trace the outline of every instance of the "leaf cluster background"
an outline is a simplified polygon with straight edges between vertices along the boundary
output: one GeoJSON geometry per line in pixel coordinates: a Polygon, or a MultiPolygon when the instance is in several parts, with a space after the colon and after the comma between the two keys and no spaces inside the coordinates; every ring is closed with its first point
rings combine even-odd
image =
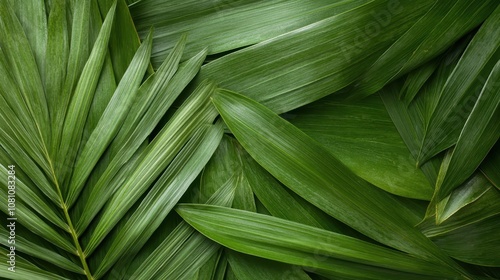
{"type": "Polygon", "coordinates": [[[0,0],[0,220],[16,216],[15,244],[9,243],[10,228],[1,226],[0,277],[7,279],[402,279],[500,279],[500,203],[500,22],[499,1],[383,0],[213,0],[209,1],[119,0],[0,0]],[[9,177],[15,172],[16,195],[14,216],[8,206],[9,177]],[[9,271],[11,246],[15,245],[15,272],[9,271]]]}

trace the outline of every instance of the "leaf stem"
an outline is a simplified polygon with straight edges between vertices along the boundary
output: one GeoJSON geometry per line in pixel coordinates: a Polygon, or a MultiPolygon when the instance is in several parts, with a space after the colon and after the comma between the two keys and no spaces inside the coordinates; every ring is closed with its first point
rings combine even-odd
{"type": "MultiPolygon", "coordinates": [[[[60,205],[64,213],[68,227],[69,227],[69,232],[71,235],[76,248],[76,253],[80,259],[83,267],[84,273],[87,277],[88,280],[95,280],[91,273],[86,260],[86,257],[82,249],[79,241],[78,236],[72,222],[71,218],[69,214],[68,208],[64,200],[57,178],[50,158],[47,153],[47,157],[49,164],[53,181],[56,187],[57,192],[60,200],[60,205]]],[[[47,152],[47,150],[44,151],[47,152]]]]}

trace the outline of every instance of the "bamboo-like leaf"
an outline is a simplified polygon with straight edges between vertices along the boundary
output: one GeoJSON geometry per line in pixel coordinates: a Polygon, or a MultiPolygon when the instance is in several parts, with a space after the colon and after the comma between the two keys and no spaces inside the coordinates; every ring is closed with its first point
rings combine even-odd
{"type": "Polygon", "coordinates": [[[397,251],[368,243],[357,239],[278,218],[246,211],[211,205],[181,204],[175,209],[190,225],[211,239],[231,249],[248,254],[296,265],[308,266],[320,269],[329,269],[324,267],[324,262],[315,262],[310,260],[319,255],[326,259],[333,264],[338,260],[370,265],[404,272],[445,277],[456,277],[456,274],[445,267],[426,262],[397,251]]]}
{"type": "Polygon", "coordinates": [[[69,46],[70,42],[68,37],[68,26],[66,18],[67,1],[63,0],[55,0],[52,4],[48,19],[48,34],[47,47],[45,53],[45,64],[50,66],[46,67],[45,80],[45,89],[47,100],[47,104],[50,115],[51,121],[55,121],[58,107],[58,98],[60,98],[63,91],[64,83],[66,75],[66,68],[68,60],[69,46]]]}
{"type": "Polygon", "coordinates": [[[169,122],[155,138],[147,148],[133,171],[109,201],[103,211],[102,216],[85,250],[86,254],[89,255],[123,216],[127,211],[147,189],[171,161],[187,140],[190,135],[202,124],[212,122],[217,114],[214,107],[209,103],[208,98],[214,90],[214,85],[209,83],[205,83],[195,92],[190,97],[176,113],[169,122]]]}
{"type": "Polygon", "coordinates": [[[497,202],[500,197],[500,192],[493,186],[479,173],[478,173],[467,182],[452,192],[443,205],[438,204],[438,206],[443,208],[442,220],[438,220],[439,225],[436,225],[436,219],[434,216],[426,217],[421,224],[417,225],[426,236],[431,237],[442,235],[465,226],[471,225],[493,216],[500,214],[500,206],[497,202]]]}
{"type": "MultiPolygon", "coordinates": [[[[81,144],[80,151],[82,150],[91,134],[95,128],[113,95],[117,86],[117,81],[116,81],[110,53],[108,52],[106,55],[101,73],[95,92],[85,126],[81,144]]],[[[102,18],[97,1],[92,1],[91,6],[91,12],[90,39],[93,43],[96,41],[105,19],[105,14],[102,18]]],[[[118,16],[115,10],[115,17],[113,26],[117,24],[117,18],[118,16]]],[[[108,41],[108,47],[110,43],[108,41]]],[[[111,35],[110,36],[110,40],[111,42],[111,35]]]]}
{"type": "Polygon", "coordinates": [[[454,191],[447,197],[437,203],[436,208],[436,223],[440,224],[464,207],[471,203],[477,200],[481,197],[491,188],[491,184],[485,179],[483,175],[478,174],[473,176],[465,182],[458,188],[454,191]]]}
{"type": "MultiPolygon", "coordinates": [[[[34,210],[42,216],[60,228],[64,230],[68,230],[68,225],[63,221],[59,215],[54,212],[53,208],[54,204],[47,204],[42,197],[41,193],[35,193],[36,188],[32,185],[27,186],[20,178],[19,169],[14,176],[16,183],[16,188],[18,191],[17,196],[34,210]]],[[[3,154],[3,149],[0,149],[0,174],[1,178],[8,178],[8,171],[4,164],[7,163],[3,154]]],[[[7,192],[7,188],[3,189],[3,191],[7,192]]],[[[8,186],[4,186],[2,183],[2,187],[6,187],[8,186]]]]}
{"type": "Polygon", "coordinates": [[[405,197],[428,200],[432,197],[433,189],[422,172],[416,168],[416,162],[408,150],[391,120],[379,96],[375,96],[351,103],[340,102],[337,98],[328,97],[317,102],[291,112],[290,122],[317,141],[357,175],[376,186],[388,192],[405,197]]]}
{"type": "Polygon", "coordinates": [[[498,27],[500,20],[500,6],[491,15],[481,27],[470,43],[453,72],[446,82],[445,86],[442,90],[441,97],[426,129],[426,134],[419,153],[419,162],[424,163],[433,156],[456,143],[461,130],[469,115],[472,109],[471,104],[474,104],[479,95],[487,77],[496,63],[500,58],[500,32],[498,27]]]}
{"type": "Polygon", "coordinates": [[[435,236],[432,239],[438,246],[444,250],[451,256],[461,261],[482,266],[492,266],[496,267],[500,266],[500,238],[498,234],[493,234],[499,232],[500,228],[498,221],[499,216],[497,215],[475,223],[447,232],[446,234],[435,236]]]}
{"type": "Polygon", "coordinates": [[[15,272],[9,271],[10,266],[8,262],[8,256],[7,256],[10,252],[4,248],[0,248],[0,277],[8,279],[23,280],[29,279],[46,280],[69,280],[69,278],[62,277],[58,275],[48,272],[37,267],[19,256],[16,256],[15,267],[15,272]]]}
{"type": "MultiPolygon", "coordinates": [[[[70,30],[69,46],[69,50],[64,83],[63,92],[59,95],[58,102],[54,107],[55,115],[51,120],[53,124],[62,124],[65,123],[66,116],[69,109],[69,105],[76,90],[75,88],[85,67],[89,54],[90,45],[88,39],[89,35],[90,13],[91,0],[84,0],[80,1],[71,1],[67,2],[69,10],[68,30],[70,30]]],[[[59,151],[61,143],[65,143],[61,139],[64,128],[62,125],[57,125],[53,127],[52,136],[51,149],[54,153],[53,159],[60,160],[59,155],[56,151],[59,151]]],[[[105,40],[102,45],[106,46],[108,36],[103,36],[101,40],[105,40]]],[[[99,75],[100,71],[95,70],[92,75],[99,75]]],[[[84,84],[90,88],[95,86],[84,84]]],[[[97,54],[97,47],[95,53],[93,60],[97,54]]]]}
{"type": "MultiPolygon", "coordinates": [[[[442,164],[436,187],[435,195],[434,199],[438,201],[449,195],[451,191],[466,180],[479,166],[490,150],[495,144],[500,136],[500,60],[493,69],[474,107],[463,128],[456,145],[445,157],[442,164]],[[477,146],[470,143],[478,143],[477,146]]],[[[441,214],[437,211],[437,218],[441,214]]]]}
{"type": "MultiPolygon", "coordinates": [[[[204,51],[181,65],[179,69],[165,89],[166,93],[170,91],[171,95],[159,94],[160,92],[155,93],[159,95],[151,102],[151,105],[145,114],[140,119],[141,113],[136,111],[137,107],[142,107],[143,103],[139,102],[134,106],[130,115],[125,121],[126,124],[121,128],[109,149],[114,157],[96,184],[92,189],[84,209],[76,225],[77,231],[81,233],[88,225],[94,217],[113,193],[121,184],[119,180],[112,181],[115,176],[120,170],[123,165],[129,161],[132,156],[148,136],[171,104],[198,71],[205,56],[204,51]],[[134,120],[133,116],[139,118],[134,120]],[[134,124],[129,124],[129,122],[134,122],[134,124]]],[[[157,75],[161,76],[165,73],[160,68],[153,77],[157,75]]],[[[155,82],[150,88],[161,90],[163,87],[157,87],[155,82]]],[[[161,84],[162,80],[156,78],[151,78],[161,84]]],[[[139,90],[150,87],[145,85],[139,90]]],[[[167,72],[168,68],[162,68],[167,72]]]]}
{"type": "MultiPolygon", "coordinates": [[[[141,41],[138,37],[134,23],[125,0],[116,0],[116,11],[115,24],[112,29],[110,40],[109,49],[116,81],[120,81],[127,69],[133,57],[140,45],[141,41]]],[[[110,8],[114,4],[115,0],[97,0],[101,14],[105,14],[110,8]]],[[[143,35],[147,35],[152,26],[148,26],[147,31],[143,35]]],[[[153,73],[151,68],[149,68],[147,73],[151,74],[153,73]]]]}
{"type": "Polygon", "coordinates": [[[181,151],[158,180],[126,223],[114,237],[111,245],[103,261],[97,269],[94,276],[98,277],[103,276],[120,257],[128,252],[134,252],[140,249],[159,226],[201,171],[212,155],[219,143],[223,132],[221,123],[214,126],[200,128],[181,151]]]}
{"type": "Polygon", "coordinates": [[[151,33],[138,50],[128,69],[116,89],[109,103],[92,133],[85,146],[79,155],[74,168],[73,175],[66,200],[67,205],[72,205],[80,193],[84,183],[93,168],[101,156],[120,128],[136,96],[139,86],[149,62],[152,43],[151,33]]]}
{"type": "Polygon", "coordinates": [[[10,0],[10,5],[13,9],[25,33],[37,65],[41,79],[43,82],[46,69],[44,57],[47,45],[49,41],[47,37],[48,32],[46,7],[44,1],[40,0],[14,1],[10,0]]]}
{"type": "MultiPolygon", "coordinates": [[[[69,179],[80,144],[85,123],[92,100],[98,81],[107,51],[107,47],[114,16],[115,10],[113,6],[107,15],[93,49],[87,62],[83,70],[67,110],[67,116],[64,120],[64,124],[62,129],[61,142],[57,159],[61,165],[56,167],[59,183],[62,183],[69,179]]],[[[71,65],[71,52],[70,59],[69,65],[71,65]]]]}
{"type": "MultiPolygon", "coordinates": [[[[28,157],[38,164],[37,169],[42,169],[46,174],[50,174],[50,167],[47,163],[46,159],[46,155],[43,150],[43,146],[40,145],[40,137],[31,137],[30,132],[24,129],[22,124],[10,106],[5,106],[0,113],[0,119],[2,120],[0,123],[0,129],[4,131],[6,135],[0,137],[4,138],[10,138],[19,143],[13,144],[5,143],[4,146],[18,146],[22,147],[24,153],[26,153],[28,157]]],[[[0,95],[0,102],[6,103],[4,97],[0,95]]],[[[13,148],[9,148],[10,149],[11,153],[13,148]]]]}
{"type": "Polygon", "coordinates": [[[198,71],[205,56],[203,52],[196,55],[178,69],[178,64],[184,48],[186,38],[182,37],[172,52],[155,74],[149,77],[139,89],[138,98],[125,120],[123,125],[110,147],[111,151],[113,157],[121,151],[124,147],[129,145],[130,139],[134,139],[140,135],[140,139],[145,139],[145,135],[149,135],[154,127],[187,84],[194,76],[198,71]]]}
{"type": "Polygon", "coordinates": [[[406,78],[400,94],[400,99],[404,100],[407,106],[408,106],[422,88],[425,83],[427,82],[430,77],[436,70],[439,65],[438,60],[439,59],[435,59],[423,65],[414,71],[409,73],[406,78]]]}
{"type": "Polygon", "coordinates": [[[295,192],[325,212],[366,235],[382,243],[428,260],[440,262],[461,271],[452,261],[422,234],[413,228],[412,224],[416,223],[409,211],[382,191],[372,186],[355,175],[339,161],[330,155],[316,142],[284,120],[280,118],[270,110],[250,99],[228,91],[220,91],[213,97],[213,101],[228,126],[236,137],[253,158],[279,180],[295,192]]]}
{"type": "MultiPolygon", "coordinates": [[[[325,214],[309,204],[310,207],[299,202],[300,197],[296,198],[287,192],[285,188],[251,158],[234,138],[226,136],[222,140],[217,150],[212,158],[205,167],[200,182],[201,198],[201,203],[206,201],[202,199],[211,196],[219,187],[223,183],[236,174],[242,177],[243,181],[247,182],[256,196],[270,212],[274,216],[305,224],[338,232],[342,232],[343,225],[336,223],[325,214]]],[[[239,187],[236,191],[236,197],[241,191],[239,187]]],[[[254,205],[250,210],[255,212],[254,205]]]]}
{"type": "MultiPolygon", "coordinates": [[[[17,251],[24,253],[37,258],[51,263],[61,268],[74,272],[81,274],[84,274],[84,270],[80,267],[66,258],[57,253],[50,249],[40,246],[40,241],[32,236],[27,234],[21,235],[21,232],[17,226],[16,231],[16,241],[15,246],[17,251]],[[36,239],[36,243],[31,241],[36,239]]],[[[0,239],[0,243],[8,248],[11,246],[7,241],[7,239],[0,239]]],[[[0,230],[3,236],[8,236],[9,234],[7,230],[3,226],[0,230]]]]}
{"type": "MultiPolygon", "coordinates": [[[[208,260],[219,248],[217,244],[209,240],[202,235],[198,233],[190,226],[186,222],[182,221],[156,249],[144,260],[131,277],[132,279],[139,276],[152,279],[156,276],[157,279],[177,279],[174,275],[187,277],[194,273],[203,265],[204,261],[208,260]],[[195,255],[194,249],[198,250],[195,255]],[[166,276],[161,278],[160,275],[166,276]]],[[[227,206],[231,205],[234,197],[234,193],[237,186],[237,177],[233,176],[212,195],[206,202],[215,205],[227,206]]]]}
{"type": "MultiPolygon", "coordinates": [[[[425,115],[423,106],[419,106],[423,101],[419,99],[427,96],[417,96],[418,100],[407,106],[400,100],[397,97],[401,89],[401,83],[395,83],[383,89],[380,93],[380,95],[389,114],[401,137],[410,151],[416,162],[418,156],[419,147],[420,145],[418,140],[423,138],[423,132],[425,124],[424,115],[425,115]]],[[[431,184],[434,185],[437,179],[441,159],[435,158],[420,166],[421,169],[431,184]]]]}
{"type": "Polygon", "coordinates": [[[490,152],[488,156],[483,163],[480,168],[483,173],[490,181],[493,184],[500,190],[500,169],[497,167],[500,166],[500,142],[498,142],[495,146],[490,152]]]}
{"type": "Polygon", "coordinates": [[[366,96],[379,90],[391,81],[426,60],[430,57],[429,52],[439,53],[445,50],[455,41],[483,22],[485,18],[489,16],[498,3],[493,1],[472,2],[468,1],[438,2],[438,1],[403,35],[381,55],[375,63],[367,70],[354,87],[356,91],[356,96],[366,96]],[[412,46],[412,52],[408,54],[408,46],[412,46]],[[395,57],[403,58],[395,60],[395,57]]]}
{"type": "MultiPolygon", "coordinates": [[[[424,31],[410,28],[435,5],[448,6],[448,3],[431,1],[368,1],[353,9],[225,56],[205,65],[202,69],[200,79],[210,78],[219,83],[222,87],[239,92],[264,104],[277,113],[282,113],[311,102],[334,92],[353,94],[358,90],[358,79],[399,38],[404,35],[411,39],[411,33],[419,34],[424,31]],[[232,69],[239,69],[238,74],[234,74],[232,69]],[[349,85],[353,86],[347,90],[341,90],[349,85]]],[[[424,61],[431,59],[441,53],[430,50],[419,52],[419,44],[414,44],[412,40],[408,45],[398,46],[398,50],[394,55],[383,59],[380,68],[393,68],[394,61],[408,60],[412,53],[418,52],[418,57],[424,61]]],[[[495,1],[471,3],[471,1],[460,1],[461,13],[479,13],[478,17],[483,19],[498,5],[495,1]]],[[[478,24],[480,20],[459,31],[454,29],[452,37],[442,37],[436,29],[436,36],[430,36],[427,40],[432,41],[439,37],[437,50],[449,45],[478,24]]],[[[366,87],[371,89],[362,95],[373,94],[382,86],[367,82],[366,87]]],[[[462,26],[470,20],[462,20],[451,25],[455,27],[462,26]]],[[[398,69],[398,77],[411,69],[398,69]]],[[[443,29],[447,30],[451,27],[444,24],[443,29]]],[[[411,68],[419,65],[408,64],[411,68]]]]}
{"type": "Polygon", "coordinates": [[[270,261],[246,255],[232,251],[228,251],[228,260],[234,273],[239,280],[265,279],[274,280],[290,279],[305,280],[311,280],[311,278],[302,270],[298,267],[270,261]]]}
{"type": "Polygon", "coordinates": [[[224,248],[220,248],[217,254],[214,255],[198,270],[192,280],[224,280],[225,272],[227,265],[227,259],[224,248]]]}
{"type": "MultiPolygon", "coordinates": [[[[16,163],[4,163],[7,165],[14,164],[22,169],[44,194],[51,199],[54,203],[58,204],[58,195],[56,191],[51,183],[37,165],[26,153],[16,140],[11,137],[12,133],[11,130],[6,130],[0,124],[0,142],[2,146],[10,157],[16,159],[16,163]]],[[[9,122],[1,120],[3,121],[1,122],[6,124],[9,122]]],[[[0,118],[4,115],[0,114],[0,118]]]]}
{"type": "Polygon", "coordinates": [[[25,101],[22,93],[16,83],[9,70],[9,66],[6,58],[1,48],[0,49],[0,96],[2,99],[3,108],[2,113],[5,114],[9,107],[17,114],[8,117],[13,119],[13,121],[17,119],[22,123],[22,128],[29,132],[34,143],[32,148],[36,148],[40,151],[42,151],[43,141],[37,130],[36,125],[33,121],[32,114],[25,101]]]}
{"type": "Polygon", "coordinates": [[[130,9],[140,35],[144,36],[151,25],[157,28],[153,55],[153,65],[158,66],[173,46],[173,44],[183,32],[189,32],[189,40],[186,50],[185,57],[191,56],[208,46],[210,55],[239,48],[260,42],[332,16],[362,5],[365,1],[302,1],[298,0],[284,1],[248,1],[214,1],[206,2],[172,1],[166,2],[155,0],[141,0],[130,6],[130,9]]]}
{"type": "Polygon", "coordinates": [[[36,125],[38,133],[44,141],[50,141],[50,124],[47,103],[41,78],[39,73],[34,55],[31,50],[28,39],[19,21],[12,8],[7,1],[0,1],[0,35],[2,39],[0,42],[0,47],[5,54],[9,65],[10,71],[13,73],[13,77],[16,81],[20,91],[31,113],[32,119],[36,125]]]}
{"type": "MultiPolygon", "coordinates": [[[[15,215],[18,220],[21,221],[20,223],[34,234],[38,235],[43,238],[52,243],[56,246],[64,250],[73,254],[76,254],[76,249],[66,236],[66,232],[62,232],[61,230],[55,229],[45,222],[41,217],[36,214],[20,200],[16,200],[16,208],[15,215]]],[[[7,186],[2,182],[1,187],[2,191],[0,197],[3,201],[7,201],[7,186]]],[[[0,206],[1,211],[5,213],[9,213],[6,202],[0,206]]]]}

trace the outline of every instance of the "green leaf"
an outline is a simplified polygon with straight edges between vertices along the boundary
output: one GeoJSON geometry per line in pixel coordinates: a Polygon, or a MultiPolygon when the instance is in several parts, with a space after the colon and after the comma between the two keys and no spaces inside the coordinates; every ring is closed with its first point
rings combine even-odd
{"type": "Polygon", "coordinates": [[[48,32],[46,7],[44,1],[40,0],[14,1],[10,0],[10,5],[13,9],[23,28],[27,38],[38,68],[38,71],[43,82],[46,69],[44,57],[45,57],[46,46],[50,41],[47,37],[48,32]]]}
{"type": "Polygon", "coordinates": [[[491,15],[481,27],[474,37],[452,73],[448,78],[444,87],[441,92],[439,101],[433,113],[422,144],[418,159],[419,163],[424,163],[433,156],[456,143],[461,130],[474,106],[470,105],[475,103],[488,76],[497,62],[500,58],[500,32],[498,27],[500,20],[500,6],[491,15]]]}
{"type": "Polygon", "coordinates": [[[265,279],[274,280],[290,279],[305,280],[312,280],[303,270],[296,266],[287,265],[282,263],[261,259],[232,251],[228,251],[228,260],[234,273],[239,280],[265,279]]]}
{"type": "Polygon", "coordinates": [[[49,136],[51,130],[46,99],[42,82],[38,68],[36,63],[35,56],[32,52],[28,39],[11,5],[6,1],[0,1],[0,36],[2,39],[0,42],[0,47],[5,55],[9,65],[9,70],[12,74],[29,109],[32,117],[32,121],[36,124],[38,134],[45,141],[51,141],[49,136]]]}
{"type": "MultiPolygon", "coordinates": [[[[22,175],[26,175],[20,173],[22,170],[16,170],[16,174],[14,176],[16,184],[17,195],[19,199],[23,201],[42,216],[63,230],[67,230],[68,226],[54,210],[54,204],[50,204],[45,201],[45,197],[41,193],[37,191],[36,187],[32,184],[25,184],[21,178],[22,175]]],[[[8,178],[8,170],[6,166],[13,163],[9,158],[9,160],[5,157],[3,149],[0,149],[0,174],[1,178],[8,178]]],[[[5,187],[4,191],[7,192],[8,190],[6,185],[2,184],[2,188],[5,187]]]]}
{"type": "MultiPolygon", "coordinates": [[[[459,1],[460,13],[473,13],[478,16],[471,23],[467,17],[450,17],[453,29],[450,37],[439,34],[452,28],[443,22],[439,29],[423,43],[420,33],[429,33],[413,26],[435,6],[448,7],[449,3],[430,1],[389,1],[365,1],[344,12],[232,53],[207,64],[202,68],[200,80],[209,78],[219,83],[222,87],[239,92],[264,104],[277,113],[283,113],[309,103],[334,92],[348,96],[358,93],[365,95],[374,93],[385,85],[377,81],[362,84],[368,90],[360,89],[360,77],[375,63],[379,69],[395,69],[398,75],[390,79],[399,77],[418,65],[412,62],[402,68],[393,61],[407,61],[414,52],[418,53],[418,58],[426,61],[435,57],[448,46],[484,20],[498,4],[494,1],[482,2],[459,1]],[[379,59],[394,43],[396,51],[390,56],[379,59]],[[436,48],[423,49],[427,43],[436,43],[436,48]],[[411,40],[396,41],[402,36],[411,40]],[[350,85],[349,89],[341,90],[350,85]],[[233,69],[238,69],[236,75],[233,69]]],[[[430,17],[424,21],[426,26],[436,24],[436,17],[430,17]]]]}
{"type": "Polygon", "coordinates": [[[219,143],[223,132],[221,123],[214,126],[203,127],[197,131],[173,161],[151,189],[138,207],[117,234],[113,238],[112,243],[103,261],[97,269],[94,275],[97,277],[103,276],[110,268],[122,255],[139,250],[146,242],[158,227],[201,171],[212,155],[219,143]]]}
{"type": "MultiPolygon", "coordinates": [[[[226,136],[222,140],[214,155],[205,167],[203,174],[200,180],[201,202],[205,202],[205,198],[209,197],[225,182],[233,176],[237,176],[244,184],[238,184],[235,201],[243,191],[241,187],[250,185],[251,189],[273,216],[291,220],[305,224],[338,232],[342,232],[343,225],[340,225],[325,214],[299,197],[295,197],[288,193],[284,187],[266,171],[256,163],[234,138],[226,136]]],[[[256,212],[254,201],[248,209],[242,209],[256,212]]],[[[251,195],[247,193],[247,198],[251,195]]],[[[234,204],[232,208],[237,208],[234,204]]]]}
{"type": "MultiPolygon", "coordinates": [[[[59,229],[51,227],[44,219],[35,213],[24,203],[20,200],[16,200],[16,206],[15,215],[18,220],[23,222],[21,224],[34,234],[38,235],[43,238],[50,242],[56,246],[64,250],[73,254],[76,254],[76,249],[72,243],[69,240],[67,233],[59,229]]],[[[7,187],[5,183],[0,184],[2,191],[0,197],[3,201],[7,201],[7,187]]],[[[8,208],[6,203],[1,204],[0,208],[3,213],[9,213],[8,208]]]]}
{"type": "Polygon", "coordinates": [[[79,154],[74,167],[73,174],[69,188],[68,194],[65,201],[68,205],[72,205],[77,198],[89,174],[109,144],[116,135],[126,117],[126,115],[135,100],[137,92],[149,62],[149,58],[151,53],[152,39],[150,35],[138,50],[128,69],[121,80],[100,119],[80,154],[79,154]]]}
{"type": "MultiPolygon", "coordinates": [[[[21,232],[17,226],[16,231],[16,244],[15,242],[16,251],[18,251],[48,262],[53,264],[68,271],[75,272],[80,274],[84,274],[84,270],[80,267],[68,259],[50,249],[44,247],[38,244],[41,243],[39,239],[34,237],[31,232],[28,231],[23,234],[20,234],[21,232]]],[[[8,240],[2,238],[0,241],[2,245],[6,246],[8,249],[11,245],[6,241],[8,240]]],[[[7,236],[10,234],[3,226],[0,230],[3,236],[7,236]]]]}
{"type": "Polygon", "coordinates": [[[456,145],[445,157],[442,164],[436,187],[435,195],[435,199],[439,201],[445,197],[455,188],[472,175],[479,166],[490,150],[495,144],[500,136],[500,65],[500,60],[492,71],[474,107],[463,128],[456,145]],[[470,143],[481,143],[478,145],[473,145],[470,143]]]}
{"type": "Polygon", "coordinates": [[[441,219],[437,221],[440,225],[436,225],[436,218],[433,216],[426,217],[418,227],[426,236],[431,237],[438,235],[469,225],[479,222],[487,218],[500,214],[500,206],[497,202],[500,198],[500,192],[493,186],[480,173],[476,173],[471,179],[452,192],[452,194],[436,206],[443,208],[442,211],[441,219]]]}
{"type": "MultiPolygon", "coordinates": [[[[116,1],[116,14],[115,23],[112,29],[110,40],[109,49],[116,81],[120,81],[127,69],[133,57],[140,45],[141,41],[138,37],[134,23],[125,0],[97,0],[101,14],[105,14],[116,1]]],[[[151,28],[149,25],[144,35],[145,37],[151,28]]],[[[150,67],[147,72],[152,75],[152,70],[150,67]]]]}
{"type": "Polygon", "coordinates": [[[500,169],[497,167],[500,166],[500,142],[497,142],[497,143],[490,152],[488,156],[480,167],[480,168],[483,173],[488,179],[493,184],[500,190],[500,169]]]}
{"type": "MultiPolygon", "coordinates": [[[[169,122],[148,146],[138,161],[138,163],[113,195],[103,210],[101,218],[85,250],[86,254],[89,255],[132,206],[141,196],[155,180],[172,160],[191,135],[197,128],[205,123],[213,122],[216,116],[215,108],[210,104],[208,98],[214,90],[214,85],[209,83],[203,83],[190,97],[169,121],[169,122]]],[[[109,197],[101,197],[100,200],[107,200],[109,197]]],[[[99,209],[93,209],[94,213],[99,209]]],[[[82,228],[81,225],[77,228],[82,228]]]]}
{"type": "Polygon", "coordinates": [[[336,261],[338,260],[363,264],[394,270],[419,274],[446,277],[456,277],[456,274],[445,267],[433,264],[405,254],[400,252],[346,236],[269,216],[246,211],[211,205],[181,204],[175,209],[190,225],[211,239],[231,249],[248,254],[291,264],[335,271],[336,261]],[[328,268],[326,260],[334,265],[328,268]],[[321,258],[323,261],[313,261],[321,258]]]}
{"type": "MultiPolygon", "coordinates": [[[[115,9],[114,5],[108,14],[88,60],[85,65],[67,110],[67,116],[64,121],[61,138],[61,144],[58,150],[58,155],[57,159],[60,165],[56,167],[56,175],[58,175],[59,183],[63,185],[68,180],[72,170],[77,152],[79,148],[85,123],[103,65],[107,51],[107,47],[113,21],[115,9]]],[[[70,59],[69,65],[71,65],[71,52],[70,59]]],[[[87,1],[81,1],[77,3],[86,2],[87,1]]]]}
{"type": "Polygon", "coordinates": [[[46,67],[45,78],[45,89],[47,100],[47,104],[51,121],[55,123],[58,107],[58,100],[61,96],[63,91],[66,74],[68,59],[70,41],[69,40],[68,31],[69,27],[66,19],[67,7],[67,1],[63,0],[56,0],[52,3],[48,19],[48,36],[47,45],[45,53],[45,65],[50,65],[50,67],[46,67]]]}
{"type": "Polygon", "coordinates": [[[500,228],[498,221],[499,216],[497,215],[478,222],[473,224],[467,225],[448,232],[446,234],[435,236],[432,239],[438,246],[444,250],[451,256],[461,261],[482,266],[489,266],[500,267],[500,238],[498,234],[493,234],[499,232],[500,228]]]}
{"type": "Polygon", "coordinates": [[[57,192],[36,163],[27,155],[25,150],[19,144],[17,140],[10,135],[14,134],[11,129],[5,129],[2,124],[7,124],[10,122],[4,121],[3,116],[4,114],[0,113],[0,118],[2,118],[2,122],[0,122],[0,142],[3,148],[6,152],[11,158],[16,159],[15,162],[9,162],[3,164],[8,165],[13,164],[20,167],[29,177],[43,193],[55,203],[58,204],[59,200],[57,192]]]}
{"type": "MultiPolygon", "coordinates": [[[[112,194],[123,182],[129,173],[123,171],[122,166],[126,164],[151,133],[169,107],[198,71],[206,54],[202,52],[180,66],[178,70],[166,87],[160,86],[164,82],[160,78],[165,76],[169,69],[166,67],[161,68],[151,77],[145,83],[139,90],[142,96],[147,96],[154,99],[152,101],[142,99],[133,106],[130,113],[127,117],[124,124],[111,144],[109,148],[109,152],[113,158],[94,186],[92,186],[81,216],[76,224],[77,232],[81,232],[85,229],[112,194]],[[161,94],[162,90],[172,93],[171,95],[161,94]],[[143,107],[148,101],[152,104],[146,108],[143,107]],[[116,180],[115,177],[121,177],[123,180],[116,180]]],[[[177,122],[181,121],[180,117],[177,122]]]]}
{"type": "MultiPolygon", "coordinates": [[[[96,70],[90,71],[90,64],[87,59],[92,60],[95,68],[100,69],[99,64],[99,59],[105,51],[103,50],[107,45],[108,36],[102,35],[100,43],[94,46],[95,51],[93,57],[89,57],[90,47],[89,37],[91,0],[83,0],[81,1],[71,1],[67,2],[70,10],[66,16],[73,20],[67,20],[70,27],[69,50],[64,83],[63,91],[56,100],[58,101],[54,108],[55,116],[50,120],[54,124],[61,124],[65,123],[66,115],[68,114],[69,106],[75,91],[75,87],[80,79],[80,75],[84,76],[89,74],[82,75],[86,64],[89,64],[86,70],[94,76],[98,76],[101,70],[96,70]],[[101,51],[97,51],[97,45],[100,45],[101,51]]],[[[54,154],[52,159],[60,160],[58,152],[62,143],[65,143],[61,139],[64,128],[64,125],[57,125],[52,127],[52,133],[51,150],[54,154]]],[[[81,82],[81,87],[88,86],[89,88],[88,92],[92,92],[93,84],[86,84],[98,78],[88,79],[88,76],[85,83],[81,82]]],[[[67,154],[63,154],[64,158],[67,154]]]]}
{"type": "Polygon", "coordinates": [[[187,45],[185,57],[193,55],[207,46],[210,54],[215,54],[251,45],[291,31],[346,11],[362,4],[365,1],[331,1],[325,0],[317,1],[283,0],[261,1],[246,0],[234,1],[225,1],[193,2],[176,0],[167,2],[156,0],[141,0],[130,6],[130,11],[140,35],[144,36],[151,26],[155,26],[157,30],[154,38],[153,65],[158,66],[172,47],[181,34],[188,32],[190,40],[187,45]]]}
{"type": "Polygon", "coordinates": [[[400,99],[404,100],[407,106],[408,106],[431,76],[436,70],[439,66],[438,59],[434,59],[408,74],[400,94],[400,99]]]}
{"type": "Polygon", "coordinates": [[[53,273],[48,272],[37,267],[21,257],[16,255],[15,268],[14,272],[8,270],[10,266],[8,262],[8,256],[7,256],[10,252],[4,248],[0,248],[0,277],[7,279],[15,279],[24,280],[28,279],[51,280],[69,280],[69,278],[62,277],[53,273]]]}
{"type": "Polygon", "coordinates": [[[432,197],[433,189],[422,172],[415,167],[416,163],[392,122],[379,96],[375,96],[351,103],[340,102],[337,98],[329,97],[291,112],[289,118],[291,123],[296,126],[317,141],[357,175],[374,185],[388,192],[405,197],[428,200],[432,197]]]}
{"type": "Polygon", "coordinates": [[[416,222],[413,215],[404,207],[385,193],[355,175],[337,159],[332,156],[318,144],[298,129],[275,114],[269,109],[243,96],[227,91],[220,91],[213,97],[213,101],[231,131],[254,159],[275,177],[292,190],[328,214],[370,237],[382,243],[425,259],[440,262],[460,271],[455,264],[422,234],[412,227],[416,222]]]}
{"type": "MultiPolygon", "coordinates": [[[[395,80],[401,73],[405,73],[431,58],[433,54],[438,54],[446,50],[454,42],[483,22],[491,13],[498,3],[494,1],[471,2],[469,1],[435,1],[433,6],[417,21],[395,43],[391,45],[363,75],[359,80],[361,80],[352,88],[356,90],[355,96],[365,96],[373,93],[382,88],[391,81],[395,80]]],[[[402,3],[402,10],[406,8],[402,3]]]]}
{"type": "MultiPolygon", "coordinates": [[[[131,277],[144,277],[148,279],[178,279],[182,274],[185,278],[196,272],[219,248],[218,244],[214,243],[198,233],[190,226],[186,222],[182,221],[148,257],[144,260],[131,277]]],[[[235,190],[237,186],[237,177],[233,176],[223,185],[208,199],[207,203],[224,206],[228,206],[232,204],[235,190]]]]}

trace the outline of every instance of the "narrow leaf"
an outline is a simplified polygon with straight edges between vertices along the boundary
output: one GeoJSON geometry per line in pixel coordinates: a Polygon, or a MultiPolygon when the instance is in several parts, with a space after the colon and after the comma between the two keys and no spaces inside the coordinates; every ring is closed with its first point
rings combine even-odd
{"type": "Polygon", "coordinates": [[[213,101],[229,128],[244,147],[254,159],[274,176],[292,190],[325,212],[366,235],[382,243],[425,259],[440,262],[460,271],[459,267],[422,234],[413,228],[414,221],[413,214],[385,193],[356,176],[338,160],[330,155],[315,141],[265,107],[246,97],[227,91],[220,91],[213,97],[213,101]]]}

